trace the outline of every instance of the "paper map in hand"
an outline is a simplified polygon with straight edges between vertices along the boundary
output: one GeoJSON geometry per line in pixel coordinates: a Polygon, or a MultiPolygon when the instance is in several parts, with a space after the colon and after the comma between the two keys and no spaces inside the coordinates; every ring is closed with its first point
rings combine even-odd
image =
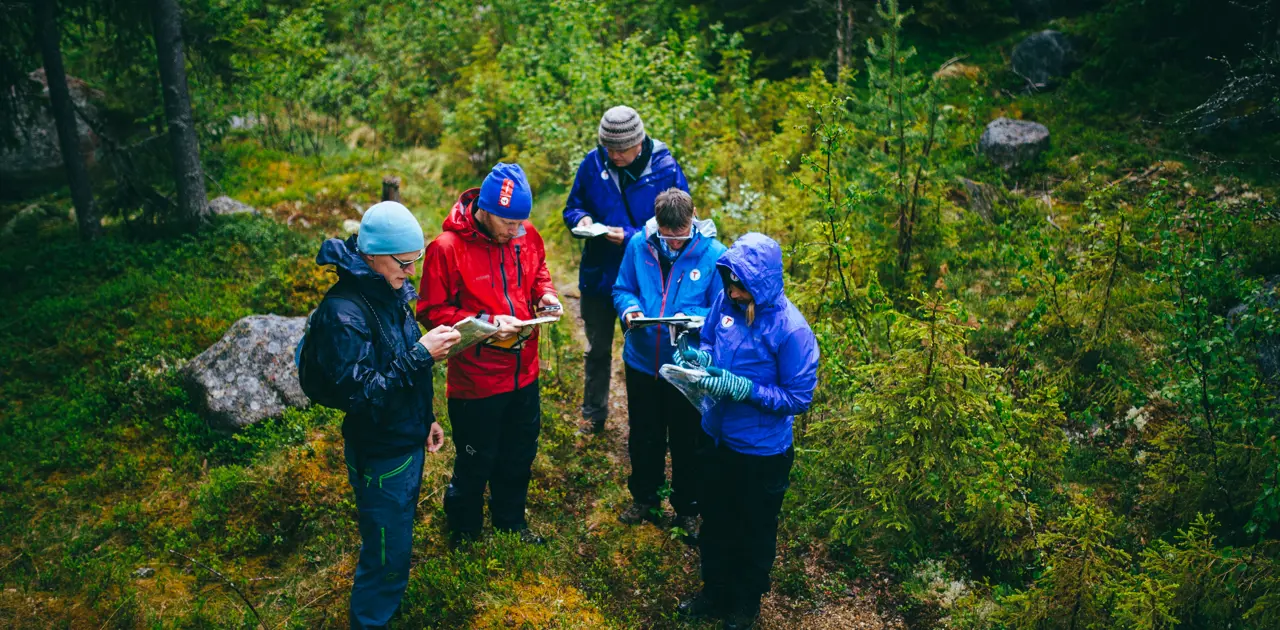
{"type": "Polygon", "coordinates": [[[583,238],[594,238],[608,234],[609,230],[607,226],[596,223],[586,226],[579,226],[571,229],[571,233],[576,236],[583,238]]]}
{"type": "MultiPolygon", "coordinates": [[[[495,334],[500,329],[496,325],[482,321],[473,317],[468,317],[453,326],[454,329],[460,333],[460,340],[448,352],[446,360],[455,356],[474,345],[484,341],[495,334]]],[[[557,321],[558,317],[542,317],[519,322],[517,326],[523,329],[538,325],[557,321]]]]}
{"type": "Polygon", "coordinates": [[[461,338],[449,351],[446,359],[453,357],[470,347],[497,333],[498,327],[472,317],[468,317],[453,326],[454,329],[460,333],[461,338]]]}

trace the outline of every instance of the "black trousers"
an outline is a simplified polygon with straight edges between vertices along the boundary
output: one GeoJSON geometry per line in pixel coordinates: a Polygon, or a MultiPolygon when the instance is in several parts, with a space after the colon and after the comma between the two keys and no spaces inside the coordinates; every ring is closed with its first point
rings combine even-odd
{"type": "Polygon", "coordinates": [[[778,518],[785,493],[789,485],[789,473],[794,460],[794,449],[772,456],[757,456],[738,453],[722,445],[708,451],[702,508],[703,520],[700,536],[702,574],[707,595],[725,604],[733,606],[755,603],[770,589],[770,571],[776,557],[778,518]]]}
{"type": "Polygon", "coordinates": [[[490,490],[489,511],[494,529],[516,531],[526,527],[525,510],[532,463],[535,458],[540,427],[540,403],[538,381],[530,385],[512,392],[479,399],[449,399],[448,406],[456,452],[452,479],[444,495],[444,505],[450,532],[476,534],[483,526],[483,496],[487,484],[490,490]]]}
{"type": "Polygon", "coordinates": [[[665,481],[666,455],[669,446],[672,460],[672,477],[670,503],[679,516],[697,516],[701,481],[700,462],[710,438],[701,430],[701,415],[676,388],[659,376],[648,375],[627,365],[625,369],[628,405],[629,438],[628,447],[632,470],[627,486],[636,502],[655,506],[660,501],[658,493],[665,481]]]}
{"type": "Polygon", "coordinates": [[[612,370],[612,354],[614,333],[618,325],[618,317],[610,297],[582,295],[580,305],[588,346],[584,359],[584,386],[582,416],[586,421],[603,422],[608,417],[608,400],[612,370]]]}

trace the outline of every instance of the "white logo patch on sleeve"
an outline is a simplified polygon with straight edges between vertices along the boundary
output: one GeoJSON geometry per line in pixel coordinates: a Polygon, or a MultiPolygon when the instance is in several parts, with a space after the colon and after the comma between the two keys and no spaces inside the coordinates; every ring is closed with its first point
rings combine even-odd
{"type": "Polygon", "coordinates": [[[728,315],[726,315],[722,318],[721,323],[722,327],[727,328],[732,327],[734,323],[734,318],[728,315]]]}

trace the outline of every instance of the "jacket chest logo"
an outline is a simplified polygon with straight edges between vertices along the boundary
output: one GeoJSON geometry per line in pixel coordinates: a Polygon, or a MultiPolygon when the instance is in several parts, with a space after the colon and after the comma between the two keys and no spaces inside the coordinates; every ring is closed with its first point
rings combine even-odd
{"type": "Polygon", "coordinates": [[[608,172],[609,171],[605,170],[601,172],[601,179],[604,180],[608,180],[609,178],[608,172]]]}
{"type": "Polygon", "coordinates": [[[734,322],[734,318],[728,315],[724,315],[721,321],[722,328],[729,328],[733,326],[734,322]]]}
{"type": "Polygon", "coordinates": [[[692,281],[699,281],[702,275],[700,270],[695,268],[690,272],[689,276],[692,281]]]}

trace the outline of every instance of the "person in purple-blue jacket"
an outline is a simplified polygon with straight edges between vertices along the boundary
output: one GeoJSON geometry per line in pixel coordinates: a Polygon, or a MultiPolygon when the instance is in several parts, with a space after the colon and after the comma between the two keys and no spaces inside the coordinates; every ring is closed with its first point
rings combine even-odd
{"type": "Polygon", "coordinates": [[[712,304],[701,332],[700,347],[676,352],[673,361],[683,367],[701,367],[709,373],[697,385],[718,402],[702,416],[702,428],[714,443],[706,462],[700,501],[703,523],[700,534],[703,591],[681,601],[679,612],[694,617],[724,617],[726,628],[751,628],[758,617],[761,599],[770,588],[769,573],[775,559],[778,519],[793,462],[792,429],[794,416],[809,410],[817,380],[819,348],[808,322],[783,293],[783,256],[779,244],[761,233],[748,233],[737,240],[716,262],[726,288],[712,304]]]}
{"type": "Polygon", "coordinates": [[[587,154],[579,167],[563,211],[564,224],[570,229],[597,224],[608,227],[608,234],[587,240],[580,264],[581,312],[588,344],[585,360],[582,414],[584,421],[583,433],[597,433],[603,429],[607,418],[614,332],[618,320],[612,297],[613,286],[628,242],[654,215],[654,202],[658,194],[673,187],[690,192],[685,176],[666,145],[647,136],[640,115],[631,107],[617,106],[605,112],[598,129],[598,146],[587,154]]]}

